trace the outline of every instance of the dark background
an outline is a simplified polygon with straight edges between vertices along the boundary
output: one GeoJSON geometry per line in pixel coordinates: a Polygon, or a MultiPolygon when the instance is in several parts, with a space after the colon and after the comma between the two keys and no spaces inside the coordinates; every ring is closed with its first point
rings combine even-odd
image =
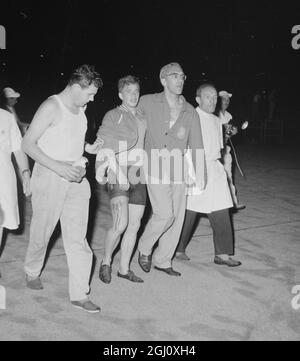
{"type": "Polygon", "coordinates": [[[0,24],[5,26],[7,34],[7,50],[0,50],[0,88],[10,86],[22,94],[17,106],[22,120],[30,122],[39,104],[47,97],[63,88],[71,70],[84,63],[94,64],[103,78],[104,86],[88,109],[89,135],[93,133],[105,112],[118,103],[116,84],[119,77],[129,74],[139,75],[142,83],[141,94],[161,91],[158,75],[161,67],[171,61],[179,61],[188,77],[184,91],[186,98],[195,106],[194,96],[197,85],[205,79],[214,82],[219,90],[225,89],[233,93],[231,112],[242,120],[250,120],[253,95],[259,89],[270,90],[276,88],[276,117],[284,117],[286,131],[297,129],[300,116],[299,93],[299,71],[300,51],[293,50],[291,44],[293,36],[291,30],[294,25],[300,24],[300,2],[262,0],[258,1],[191,1],[148,0],[48,1],[17,1],[11,0],[1,4],[0,24]]]}

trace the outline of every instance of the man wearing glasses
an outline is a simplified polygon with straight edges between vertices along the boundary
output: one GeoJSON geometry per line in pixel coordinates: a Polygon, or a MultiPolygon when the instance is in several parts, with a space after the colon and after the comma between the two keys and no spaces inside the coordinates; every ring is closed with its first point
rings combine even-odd
{"type": "Polygon", "coordinates": [[[170,63],[162,68],[160,72],[160,80],[164,89],[162,93],[146,95],[140,98],[139,107],[145,114],[147,121],[147,132],[144,146],[148,156],[148,176],[147,187],[153,213],[139,242],[139,255],[138,260],[141,267],[145,272],[150,272],[151,267],[153,247],[158,240],[158,246],[153,254],[154,268],[171,276],[180,276],[181,274],[172,268],[172,258],[177,245],[183,224],[186,204],[186,186],[183,172],[184,156],[186,149],[191,148],[193,165],[196,170],[196,182],[201,188],[205,188],[206,176],[202,135],[198,116],[194,108],[181,96],[186,76],[178,63],[170,63]]]}

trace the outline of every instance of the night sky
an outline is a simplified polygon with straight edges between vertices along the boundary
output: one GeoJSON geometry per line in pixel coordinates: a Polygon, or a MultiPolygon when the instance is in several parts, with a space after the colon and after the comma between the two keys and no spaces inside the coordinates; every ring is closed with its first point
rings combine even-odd
{"type": "Polygon", "coordinates": [[[3,86],[14,86],[26,93],[30,91],[37,100],[62,87],[69,72],[75,67],[84,63],[94,64],[103,77],[106,95],[115,92],[115,83],[119,77],[131,73],[140,77],[143,83],[142,92],[153,92],[161,90],[158,78],[159,69],[168,62],[175,61],[181,63],[188,78],[185,91],[191,97],[198,83],[206,79],[214,82],[218,86],[247,94],[261,87],[271,88],[275,86],[283,87],[289,84],[295,91],[300,79],[299,70],[300,51],[293,50],[291,46],[292,35],[291,30],[293,26],[300,23],[300,2],[274,1],[193,1],[145,0],[51,1],[15,1],[9,0],[5,6],[1,3],[0,24],[5,26],[7,34],[7,50],[0,50],[0,81],[3,86]]]}

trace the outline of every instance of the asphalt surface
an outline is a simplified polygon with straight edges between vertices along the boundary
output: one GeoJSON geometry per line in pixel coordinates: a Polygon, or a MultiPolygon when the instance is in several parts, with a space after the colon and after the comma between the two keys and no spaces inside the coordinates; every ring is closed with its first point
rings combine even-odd
{"type": "Polygon", "coordinates": [[[103,256],[104,237],[111,221],[107,196],[100,187],[95,190],[91,206],[91,214],[88,238],[95,254],[95,264],[91,281],[91,299],[102,307],[99,314],[90,314],[71,306],[68,295],[68,273],[66,259],[59,231],[54,234],[46,264],[41,277],[44,285],[44,290],[34,291],[26,288],[23,270],[23,263],[28,242],[31,213],[30,199],[25,203],[23,228],[18,232],[9,232],[1,248],[0,268],[2,276],[0,284],[6,288],[6,310],[0,310],[0,340],[38,340],[159,341],[246,340],[300,340],[300,299],[291,290],[300,283],[300,163],[297,148],[273,146],[238,146],[239,159],[247,178],[242,178],[236,171],[236,184],[240,201],[246,204],[246,208],[233,215],[236,247],[236,258],[242,261],[242,266],[234,269],[213,264],[212,232],[207,219],[202,217],[187,251],[191,261],[173,261],[173,268],[183,273],[181,277],[171,277],[153,269],[146,275],[137,264],[137,251],[133,258],[131,267],[145,282],[141,284],[135,284],[117,277],[119,254],[114,257],[112,282],[108,285],[102,283],[98,277],[99,265],[103,256]]]}

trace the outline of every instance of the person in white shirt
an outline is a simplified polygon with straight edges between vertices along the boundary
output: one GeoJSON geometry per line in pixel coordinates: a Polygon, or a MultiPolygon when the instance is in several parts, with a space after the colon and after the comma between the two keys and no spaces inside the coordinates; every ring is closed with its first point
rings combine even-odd
{"type": "Polygon", "coordinates": [[[86,172],[83,154],[85,138],[87,127],[87,120],[84,110],[89,101],[93,101],[98,89],[102,87],[102,81],[98,73],[89,65],[83,65],[73,72],[65,89],[58,94],[51,96],[39,107],[23,140],[23,149],[35,162],[31,181],[33,214],[30,227],[30,238],[24,266],[27,287],[36,290],[41,290],[43,286],[40,277],[49,241],[58,221],[60,221],[63,241],[69,269],[69,290],[71,305],[91,313],[99,312],[100,308],[87,298],[90,291],[89,283],[92,265],[93,254],[86,239],[86,235],[89,211],[90,187],[89,183],[85,177],[86,172]]]}
{"type": "Polygon", "coordinates": [[[0,165],[1,169],[0,176],[0,243],[1,244],[3,229],[17,229],[19,225],[19,211],[18,204],[17,181],[14,167],[12,161],[12,154],[14,155],[22,181],[23,192],[26,196],[30,196],[30,173],[28,159],[24,152],[21,149],[21,143],[22,139],[20,131],[12,114],[5,110],[0,109],[0,165]]]}
{"type": "Polygon", "coordinates": [[[193,235],[194,226],[199,213],[207,214],[213,231],[213,237],[215,252],[214,263],[231,267],[240,266],[242,263],[232,258],[234,251],[233,231],[230,218],[229,211],[233,204],[227,180],[226,172],[220,160],[223,143],[222,125],[219,118],[213,114],[215,110],[217,101],[217,92],[214,86],[210,84],[203,84],[197,89],[196,96],[196,100],[199,105],[196,109],[199,116],[199,121],[201,125],[204,145],[205,155],[207,167],[207,185],[203,192],[194,186],[189,191],[187,198],[187,209],[185,219],[176,253],[176,258],[187,260],[189,259],[185,253],[186,248],[193,235]]]}
{"type": "Polygon", "coordinates": [[[237,192],[233,181],[232,168],[232,161],[231,148],[229,144],[228,145],[230,137],[238,133],[237,127],[232,126],[231,122],[232,116],[227,110],[230,104],[230,99],[232,96],[232,94],[225,91],[220,91],[219,94],[221,101],[220,111],[219,111],[218,115],[225,129],[225,142],[223,155],[223,159],[224,167],[226,172],[229,185],[235,209],[240,210],[245,208],[245,204],[240,204],[237,197],[237,192]]]}
{"type": "Polygon", "coordinates": [[[21,121],[16,111],[15,106],[16,105],[21,94],[17,92],[13,89],[9,87],[7,87],[3,89],[3,94],[5,98],[5,110],[9,111],[14,117],[20,129],[22,137],[25,134],[29,126],[29,124],[21,121]]]}

